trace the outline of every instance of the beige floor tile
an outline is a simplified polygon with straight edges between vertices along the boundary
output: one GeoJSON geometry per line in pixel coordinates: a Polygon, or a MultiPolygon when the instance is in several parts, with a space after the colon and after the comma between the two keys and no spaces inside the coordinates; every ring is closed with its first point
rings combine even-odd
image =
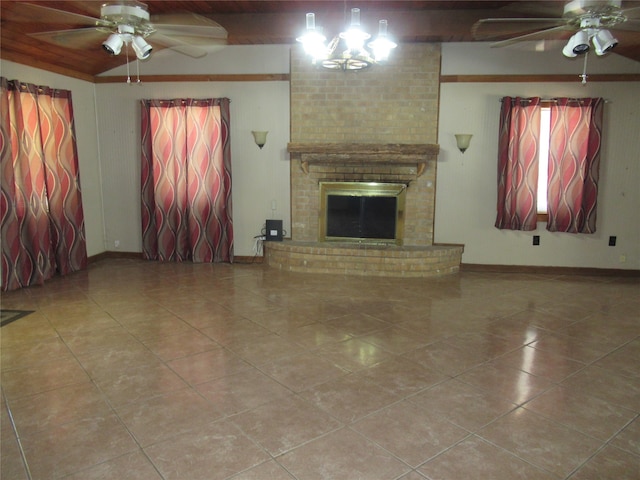
{"type": "Polygon", "coordinates": [[[460,375],[456,378],[461,381],[500,395],[508,401],[519,405],[529,400],[555,385],[550,381],[541,377],[537,377],[521,370],[515,364],[513,367],[502,364],[485,364],[474,368],[460,375]]]}
{"type": "Polygon", "coordinates": [[[40,479],[49,478],[58,478],[121,456],[137,450],[137,445],[121,423],[114,415],[97,418],[85,419],[38,431],[37,435],[22,438],[22,443],[32,477],[40,479]]]}
{"type": "Polygon", "coordinates": [[[263,480],[267,479],[272,480],[295,480],[294,477],[275,461],[272,460],[264,463],[231,477],[230,480],[263,480]]]}
{"type": "Polygon", "coordinates": [[[340,329],[336,328],[320,323],[315,323],[298,327],[285,331],[280,332],[281,336],[289,341],[294,343],[308,350],[312,350],[328,344],[346,341],[352,337],[340,329]]]}
{"type": "Polygon", "coordinates": [[[240,427],[242,431],[268,451],[273,456],[277,456],[340,427],[341,423],[308,402],[293,396],[289,396],[268,403],[246,412],[241,413],[231,418],[234,423],[240,427]]]}
{"type": "Polygon", "coordinates": [[[640,414],[640,383],[636,379],[615,373],[607,369],[595,366],[591,366],[582,370],[575,375],[565,380],[563,384],[569,387],[597,397],[609,402],[634,411],[640,414]]]}
{"type": "Polygon", "coordinates": [[[226,415],[232,415],[249,410],[276,399],[292,395],[291,391],[268,376],[253,368],[251,368],[204,383],[199,383],[196,388],[201,395],[212,403],[216,409],[226,415]]]}
{"type": "Polygon", "coordinates": [[[423,366],[450,376],[455,376],[483,363],[487,362],[491,357],[487,353],[472,349],[468,349],[451,344],[445,340],[441,340],[417,349],[405,354],[404,357],[417,363],[423,366]]]}
{"type": "Polygon", "coordinates": [[[398,355],[404,354],[424,346],[432,340],[425,336],[417,335],[413,332],[405,328],[398,326],[392,326],[368,335],[360,336],[359,340],[375,345],[388,352],[398,355]]]}
{"type": "Polygon", "coordinates": [[[292,355],[267,364],[260,367],[262,371],[294,392],[300,392],[319,384],[345,375],[347,372],[333,363],[312,353],[303,353],[296,355],[292,355]]]}
{"type": "Polygon", "coordinates": [[[388,480],[395,479],[410,470],[408,466],[374,443],[345,427],[321,438],[306,444],[282,456],[277,460],[298,479],[313,480],[347,478],[357,480],[373,479],[388,480]]]}
{"type": "Polygon", "coordinates": [[[209,423],[220,418],[222,414],[210,403],[191,389],[183,389],[134,403],[129,403],[116,409],[117,414],[132,435],[142,447],[165,440],[179,434],[185,433],[196,429],[201,425],[209,423]]]}
{"type": "Polygon", "coordinates": [[[498,394],[452,379],[436,385],[413,396],[409,397],[409,401],[425,411],[432,412],[469,431],[476,431],[485,425],[514,409],[517,406],[498,394]]]}
{"type": "Polygon", "coordinates": [[[280,308],[279,310],[252,316],[252,321],[273,333],[284,333],[297,328],[313,324],[317,322],[317,316],[307,313],[313,308],[305,309],[301,306],[289,306],[286,308],[280,308]]]}
{"type": "Polygon", "coordinates": [[[597,451],[601,443],[593,438],[544,418],[520,407],[478,431],[478,435],[490,442],[507,450],[521,458],[560,477],[565,477],[597,451]]]}
{"type": "Polygon", "coordinates": [[[554,382],[559,382],[584,368],[585,364],[552,352],[539,350],[530,346],[526,346],[491,361],[491,364],[496,366],[515,367],[534,376],[544,378],[554,382]]]}
{"type": "Polygon", "coordinates": [[[592,338],[583,335],[575,336],[571,336],[555,332],[550,332],[539,339],[531,343],[530,346],[539,350],[550,352],[563,356],[582,363],[589,364],[595,361],[613,351],[621,345],[617,342],[607,338],[592,338]]]}
{"type": "Polygon", "coordinates": [[[457,480],[461,479],[478,480],[490,479],[495,480],[555,480],[557,477],[521,459],[502,449],[473,436],[467,439],[421,466],[418,471],[424,473],[429,479],[438,480],[457,480]]]}
{"type": "Polygon", "coordinates": [[[78,473],[65,477],[65,480],[90,480],[121,479],[152,480],[162,480],[162,478],[155,468],[142,452],[137,451],[107,461],[93,467],[83,470],[78,473]]]}
{"type": "Polygon", "coordinates": [[[3,370],[17,369],[35,366],[42,364],[55,362],[59,359],[65,357],[69,360],[74,356],[59,336],[52,336],[44,338],[8,346],[3,345],[0,349],[1,360],[0,365],[3,370]]]}
{"type": "Polygon", "coordinates": [[[137,339],[142,341],[193,332],[193,327],[170,312],[164,312],[160,315],[150,314],[134,320],[128,319],[125,321],[119,320],[126,330],[137,339]]]}
{"type": "Polygon", "coordinates": [[[640,358],[640,338],[634,340],[596,361],[594,365],[628,377],[640,379],[640,361],[636,361],[640,358]]]}
{"type": "Polygon", "coordinates": [[[163,336],[156,337],[149,339],[143,340],[142,343],[161,359],[165,361],[176,359],[219,348],[219,344],[213,341],[205,335],[197,331],[193,330],[178,334],[169,333],[163,336]]]}
{"type": "Polygon", "coordinates": [[[610,443],[615,446],[626,451],[640,456],[640,416],[637,416],[634,421],[627,426],[620,432],[616,436],[610,443]]]}
{"type": "Polygon", "coordinates": [[[103,379],[108,379],[133,368],[146,367],[161,367],[162,361],[141,343],[136,343],[132,344],[127,342],[121,345],[114,345],[104,349],[92,350],[88,352],[77,356],[79,362],[92,379],[96,380],[103,379]]]}
{"type": "Polygon", "coordinates": [[[362,417],[385,407],[400,400],[402,397],[391,392],[380,388],[380,386],[364,378],[349,374],[316,386],[301,393],[300,396],[304,398],[341,421],[348,424],[362,417]]]}
{"type": "Polygon", "coordinates": [[[343,369],[350,372],[358,371],[376,364],[386,359],[392,358],[392,354],[378,346],[360,339],[352,339],[341,342],[328,344],[313,352],[319,356],[329,361],[343,369]]]}
{"type": "Polygon", "coordinates": [[[251,368],[249,364],[232,352],[224,348],[217,347],[209,350],[173,360],[166,364],[182,378],[191,385],[195,385],[218,378],[236,373],[251,368]]]}
{"type": "Polygon", "coordinates": [[[293,354],[304,353],[305,349],[301,346],[286,339],[279,335],[272,333],[262,336],[236,340],[228,344],[228,348],[249,363],[256,365],[261,365],[274,362],[293,354]]]}
{"type": "Polygon", "coordinates": [[[409,360],[400,357],[396,357],[385,360],[362,371],[356,372],[357,375],[370,380],[382,387],[398,395],[405,396],[415,393],[425,388],[432,386],[449,378],[445,375],[432,369],[429,369],[409,360]]]}
{"type": "Polygon", "coordinates": [[[374,413],[358,421],[350,427],[387,450],[412,467],[416,467],[445,450],[469,435],[467,431],[432,412],[427,411],[414,404],[407,401],[401,401],[374,413]]]}
{"type": "Polygon", "coordinates": [[[67,386],[90,382],[89,377],[75,358],[66,356],[32,367],[2,371],[2,389],[8,400],[14,401],[20,398],[67,386]]]}
{"type": "Polygon", "coordinates": [[[270,331],[254,322],[235,314],[211,326],[201,328],[200,331],[211,339],[224,346],[228,346],[233,343],[254,340],[269,335],[270,331]]]}
{"type": "Polygon", "coordinates": [[[325,323],[337,329],[341,332],[354,337],[359,336],[366,335],[376,331],[381,330],[389,326],[389,324],[373,317],[362,313],[351,313],[328,321],[325,323]]]}
{"type": "Polygon", "coordinates": [[[159,395],[185,388],[187,385],[180,377],[164,364],[145,365],[118,371],[114,371],[112,375],[96,379],[95,383],[106,396],[112,406],[120,406],[128,403],[137,402],[159,395]]]}
{"type": "Polygon", "coordinates": [[[165,480],[203,479],[216,480],[226,479],[235,473],[243,471],[267,461],[269,457],[267,453],[257,446],[229,422],[222,420],[201,426],[198,430],[176,436],[170,439],[150,446],[144,449],[151,461],[158,469],[165,480]]]}
{"type": "Polygon", "coordinates": [[[23,437],[37,435],[40,430],[46,430],[70,422],[103,417],[111,414],[111,409],[107,403],[105,398],[97,388],[91,382],[86,382],[47,391],[17,400],[11,404],[11,410],[18,434],[23,437]]]}
{"type": "Polygon", "coordinates": [[[546,417],[555,422],[575,429],[604,441],[608,440],[635,417],[636,413],[587,394],[583,390],[559,386],[545,392],[524,405],[526,409],[546,417]]]}
{"type": "Polygon", "coordinates": [[[631,480],[637,480],[640,474],[640,456],[634,455],[611,446],[607,446],[591,459],[574,474],[570,478],[570,480],[589,480],[602,479],[631,480]]]}
{"type": "Polygon", "coordinates": [[[0,446],[1,450],[0,461],[0,478],[15,480],[29,480],[18,442],[13,430],[4,402],[2,405],[2,413],[0,419],[0,446]]]}

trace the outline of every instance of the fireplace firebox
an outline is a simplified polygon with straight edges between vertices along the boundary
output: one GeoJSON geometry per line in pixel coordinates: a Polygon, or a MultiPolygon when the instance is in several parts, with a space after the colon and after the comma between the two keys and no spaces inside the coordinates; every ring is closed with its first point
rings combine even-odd
{"type": "Polygon", "coordinates": [[[406,184],[366,182],[320,182],[320,223],[319,228],[320,236],[319,241],[336,241],[378,244],[391,244],[402,245],[403,239],[406,184]]]}

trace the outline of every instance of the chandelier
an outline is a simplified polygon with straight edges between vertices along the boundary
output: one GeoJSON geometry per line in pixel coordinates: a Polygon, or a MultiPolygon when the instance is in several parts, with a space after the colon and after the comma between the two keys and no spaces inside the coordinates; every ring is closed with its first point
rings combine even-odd
{"type": "Polygon", "coordinates": [[[387,20],[379,20],[379,30],[377,38],[366,45],[371,50],[371,54],[365,47],[365,42],[371,38],[370,34],[361,29],[360,22],[360,8],[351,8],[351,22],[348,29],[336,35],[329,43],[325,44],[326,38],[322,33],[322,28],[315,25],[315,13],[306,13],[306,33],[295,40],[302,43],[305,53],[312,57],[312,63],[331,70],[356,71],[365,69],[376,63],[387,60],[391,51],[398,45],[387,37],[387,20]]]}

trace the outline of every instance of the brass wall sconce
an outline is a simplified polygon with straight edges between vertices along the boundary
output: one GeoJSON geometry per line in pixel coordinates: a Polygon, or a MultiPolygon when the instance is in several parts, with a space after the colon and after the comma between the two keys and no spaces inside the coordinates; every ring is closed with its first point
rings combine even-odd
{"type": "Polygon", "coordinates": [[[459,149],[463,154],[469,147],[472,136],[472,134],[455,134],[456,142],[459,149]]]}
{"type": "Polygon", "coordinates": [[[266,139],[268,132],[269,131],[252,131],[252,134],[254,138],[254,140],[257,146],[261,149],[263,148],[263,147],[266,143],[266,139]]]}

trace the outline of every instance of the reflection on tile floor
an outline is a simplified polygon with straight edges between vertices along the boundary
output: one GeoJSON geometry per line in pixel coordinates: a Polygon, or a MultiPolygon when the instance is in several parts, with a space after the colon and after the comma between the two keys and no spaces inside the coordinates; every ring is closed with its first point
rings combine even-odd
{"type": "Polygon", "coordinates": [[[280,272],[261,265],[164,264],[127,259],[109,259],[92,264],[87,271],[51,280],[43,286],[2,294],[3,308],[36,311],[0,329],[2,362],[1,477],[8,479],[300,479],[458,480],[463,479],[639,479],[640,471],[640,283],[637,278],[463,272],[439,279],[362,278],[280,272]]]}

